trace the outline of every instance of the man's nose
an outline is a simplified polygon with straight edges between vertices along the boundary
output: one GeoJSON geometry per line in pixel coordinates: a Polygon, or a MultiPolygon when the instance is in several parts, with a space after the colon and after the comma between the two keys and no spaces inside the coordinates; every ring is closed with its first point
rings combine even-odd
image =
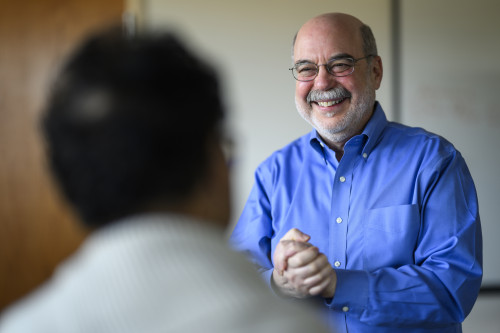
{"type": "Polygon", "coordinates": [[[336,82],[336,78],[328,72],[325,65],[319,65],[319,68],[318,73],[315,79],[314,78],[314,83],[315,89],[322,90],[327,90],[335,86],[336,82]]]}

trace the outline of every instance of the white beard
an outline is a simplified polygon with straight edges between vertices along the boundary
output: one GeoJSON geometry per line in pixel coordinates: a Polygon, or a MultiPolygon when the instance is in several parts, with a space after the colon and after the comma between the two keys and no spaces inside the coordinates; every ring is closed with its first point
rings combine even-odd
{"type": "MultiPolygon", "coordinates": [[[[321,137],[328,141],[335,143],[344,143],[352,137],[360,132],[365,124],[367,116],[372,113],[375,100],[375,94],[373,88],[367,85],[363,93],[357,103],[352,105],[343,117],[338,120],[335,124],[329,124],[316,117],[311,105],[308,111],[303,109],[295,98],[296,107],[300,115],[313,127],[317,130],[321,137]]],[[[333,114],[326,114],[327,117],[331,117],[335,115],[333,114]]]]}

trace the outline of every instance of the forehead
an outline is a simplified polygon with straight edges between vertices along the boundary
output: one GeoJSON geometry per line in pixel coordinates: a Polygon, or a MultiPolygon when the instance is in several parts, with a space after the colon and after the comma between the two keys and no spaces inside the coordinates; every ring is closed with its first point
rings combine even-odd
{"type": "Polygon", "coordinates": [[[353,57],[359,57],[363,55],[361,34],[359,26],[343,22],[334,22],[326,20],[320,20],[306,23],[301,29],[297,35],[294,47],[294,62],[305,60],[316,62],[324,62],[333,57],[340,54],[347,54],[353,57]]]}

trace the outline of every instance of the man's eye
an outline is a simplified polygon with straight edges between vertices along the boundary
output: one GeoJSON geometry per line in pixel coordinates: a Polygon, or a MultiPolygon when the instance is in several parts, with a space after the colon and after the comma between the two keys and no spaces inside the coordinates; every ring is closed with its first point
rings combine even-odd
{"type": "Polygon", "coordinates": [[[329,65],[330,72],[332,72],[339,73],[347,70],[351,68],[352,66],[352,64],[347,62],[335,62],[329,65]]]}
{"type": "Polygon", "coordinates": [[[317,69],[316,68],[315,66],[309,65],[303,65],[305,66],[301,66],[297,67],[297,72],[304,75],[311,74],[315,73],[317,69]]]}

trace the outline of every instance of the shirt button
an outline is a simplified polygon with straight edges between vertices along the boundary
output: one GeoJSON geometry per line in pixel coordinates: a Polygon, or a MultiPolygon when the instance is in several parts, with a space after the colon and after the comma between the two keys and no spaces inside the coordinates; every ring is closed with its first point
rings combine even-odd
{"type": "Polygon", "coordinates": [[[349,307],[348,306],[344,306],[343,308],[342,306],[342,311],[344,312],[348,312],[349,311],[349,307]]]}
{"type": "Polygon", "coordinates": [[[346,178],[343,176],[342,175],[339,179],[341,183],[342,181],[342,183],[346,181],[346,178]]]}
{"type": "Polygon", "coordinates": [[[340,267],[341,265],[340,261],[335,261],[334,264],[335,267],[340,267]]]}
{"type": "Polygon", "coordinates": [[[336,222],[339,224],[343,222],[341,221],[343,221],[341,217],[338,217],[336,220],[336,222]]]}
{"type": "Polygon", "coordinates": [[[365,159],[369,156],[368,155],[367,153],[363,153],[362,157],[363,155],[363,159],[364,157],[365,159]]]}

